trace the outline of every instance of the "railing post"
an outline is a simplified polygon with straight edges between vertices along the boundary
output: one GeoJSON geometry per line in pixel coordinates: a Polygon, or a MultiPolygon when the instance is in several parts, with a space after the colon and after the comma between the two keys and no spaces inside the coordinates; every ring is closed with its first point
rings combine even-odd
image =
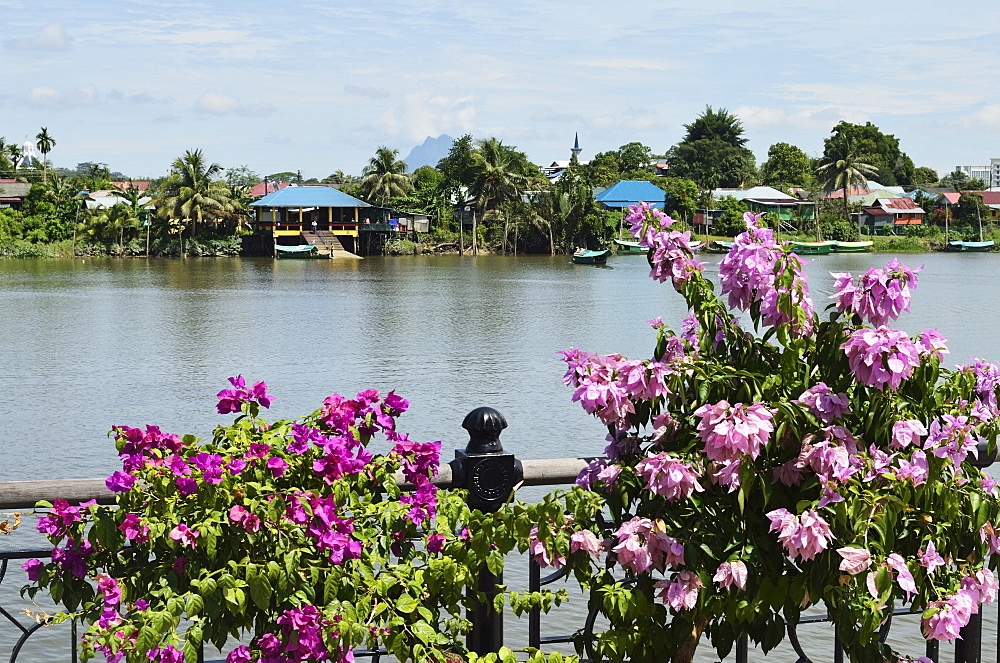
{"type": "Polygon", "coordinates": [[[960,630],[960,637],[955,644],[955,663],[981,663],[982,616],[981,611],[971,616],[967,625],[960,630]]]}
{"type": "MultiPolygon", "coordinates": [[[[499,439],[500,434],[507,424],[502,414],[493,408],[481,407],[469,412],[461,426],[468,431],[470,440],[464,452],[456,450],[457,477],[461,486],[469,489],[468,506],[484,513],[495,512],[505,504],[522,475],[521,463],[511,454],[505,453],[499,439]]],[[[472,597],[473,608],[469,617],[473,625],[466,642],[470,650],[480,655],[498,651],[503,644],[503,615],[494,609],[493,600],[498,593],[497,586],[503,583],[502,574],[492,574],[484,564],[479,576],[475,593],[485,595],[485,601],[479,601],[476,595],[472,597]]]]}

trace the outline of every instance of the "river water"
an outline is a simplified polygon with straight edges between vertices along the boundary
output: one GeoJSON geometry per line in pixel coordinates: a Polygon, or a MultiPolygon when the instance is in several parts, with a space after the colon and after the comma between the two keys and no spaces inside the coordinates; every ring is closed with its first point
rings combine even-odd
{"type": "MultiPolygon", "coordinates": [[[[158,425],[167,432],[205,436],[224,419],[214,412],[215,395],[235,375],[266,381],[275,400],[269,418],[295,417],[316,409],[331,392],[349,395],[366,388],[393,389],[413,403],[399,426],[417,441],[441,440],[447,455],[468,441],[460,423],[467,411],[485,404],[501,410],[510,425],[501,438],[506,449],[527,459],[600,454],[605,444],[603,427],[571,402],[558,351],[572,347],[600,353],[619,352],[631,357],[649,357],[655,338],[646,321],[659,316],[676,328],[687,311],[671,286],[652,282],[642,256],[615,256],[606,267],[572,265],[566,257],[421,256],[327,261],[213,258],[178,260],[1,260],[0,271],[0,443],[6,452],[0,481],[103,477],[119,467],[107,433],[112,425],[158,425]]],[[[911,333],[935,326],[949,341],[951,364],[972,357],[1000,360],[1000,343],[995,326],[1000,319],[1000,257],[990,254],[922,254],[900,258],[910,266],[924,265],[910,312],[897,325],[911,333]]],[[[858,271],[885,264],[892,256],[875,254],[815,256],[806,267],[817,308],[832,294],[831,271],[858,271]]],[[[0,542],[8,550],[41,544],[28,525],[0,542]]],[[[569,632],[580,622],[578,613],[546,622],[546,631],[569,632]]],[[[718,256],[706,256],[709,275],[717,272],[718,256]]],[[[0,657],[10,638],[0,630],[0,657]]],[[[35,660],[64,660],[35,653],[35,660]]]]}

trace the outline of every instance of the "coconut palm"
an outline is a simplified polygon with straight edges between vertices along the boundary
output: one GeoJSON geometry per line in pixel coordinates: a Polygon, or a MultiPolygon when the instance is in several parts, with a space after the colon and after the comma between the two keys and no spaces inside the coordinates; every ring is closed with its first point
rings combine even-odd
{"type": "MultiPolygon", "coordinates": [[[[523,161],[517,151],[494,137],[479,141],[475,153],[477,176],[471,190],[479,205],[481,213],[485,213],[487,203],[492,199],[496,212],[504,218],[504,231],[502,252],[506,255],[506,249],[509,221],[503,211],[506,205],[515,200],[519,199],[525,189],[528,179],[523,173],[523,161]]],[[[473,243],[473,252],[477,253],[475,230],[474,228],[473,243]]]]}
{"type": "Polygon", "coordinates": [[[52,149],[56,145],[56,141],[49,135],[46,127],[42,127],[40,132],[36,136],[36,146],[43,156],[43,180],[47,183],[47,171],[46,169],[47,155],[52,149]]]}
{"type": "Polygon", "coordinates": [[[218,163],[207,164],[201,149],[187,151],[173,162],[170,174],[160,189],[160,195],[153,201],[159,217],[167,220],[170,225],[180,229],[183,254],[183,230],[190,227],[190,237],[196,236],[198,224],[211,222],[216,225],[237,211],[228,185],[220,179],[223,169],[218,163]]]}
{"type": "Polygon", "coordinates": [[[379,146],[373,156],[363,170],[360,188],[362,195],[375,205],[385,206],[391,198],[405,195],[412,191],[412,183],[406,174],[407,166],[405,162],[397,158],[399,151],[385,146],[379,146]]]}
{"type": "Polygon", "coordinates": [[[848,136],[834,145],[830,155],[817,167],[817,175],[826,190],[831,191],[842,189],[843,193],[845,220],[850,218],[848,200],[850,189],[853,185],[864,185],[870,177],[874,177],[878,173],[877,167],[868,162],[869,156],[857,152],[853,142],[848,136]]]}
{"type": "Polygon", "coordinates": [[[403,196],[413,191],[412,183],[406,173],[407,163],[397,158],[399,151],[385,146],[379,146],[367,166],[363,169],[360,187],[362,195],[371,203],[380,206],[385,206],[392,197],[403,196]]]}
{"type": "Polygon", "coordinates": [[[21,148],[15,144],[8,144],[6,147],[6,154],[10,162],[14,178],[16,179],[17,169],[18,164],[22,157],[21,148]]]}

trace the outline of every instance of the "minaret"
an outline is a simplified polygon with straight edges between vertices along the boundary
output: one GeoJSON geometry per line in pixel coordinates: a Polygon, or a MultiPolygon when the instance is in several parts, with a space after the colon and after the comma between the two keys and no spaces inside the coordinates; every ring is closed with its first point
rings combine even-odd
{"type": "Polygon", "coordinates": [[[582,151],[579,144],[578,131],[575,135],[575,139],[574,146],[571,150],[574,157],[578,160],[579,156],[582,151]]]}

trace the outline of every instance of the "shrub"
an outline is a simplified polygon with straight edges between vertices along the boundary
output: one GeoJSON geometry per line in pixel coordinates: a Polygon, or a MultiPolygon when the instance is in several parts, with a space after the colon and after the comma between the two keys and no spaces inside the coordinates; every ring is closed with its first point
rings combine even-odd
{"type": "Polygon", "coordinates": [[[672,231],[672,220],[650,209],[632,208],[633,233],[649,247],[654,278],[671,282],[692,310],[678,335],[659,319],[651,322],[658,335],[652,358],[631,360],[617,354],[600,356],[574,349],[564,352],[574,399],[608,426],[608,459],[593,462],[581,474],[576,488],[549,496],[550,521],[537,524],[530,547],[541,565],[567,566],[610,626],[591,640],[581,631],[578,644],[612,660],[689,662],[703,633],[724,658],[738,637],[746,634],[766,652],[776,646],[808,606],[823,605],[852,661],[909,661],[880,640],[879,631],[901,603],[920,615],[925,638],[951,641],[980,605],[996,599],[1000,514],[996,481],[971,463],[979,452],[996,449],[1000,368],[977,359],[952,371],[940,365],[947,343],[933,329],[911,336],[888,326],[909,307],[918,272],[895,262],[859,276],[836,274],[836,299],[821,316],[814,312],[800,261],[752,216],[719,268],[721,291],[731,308],[746,312],[756,333],[744,331],[693,258],[686,234],[672,231]]]}

